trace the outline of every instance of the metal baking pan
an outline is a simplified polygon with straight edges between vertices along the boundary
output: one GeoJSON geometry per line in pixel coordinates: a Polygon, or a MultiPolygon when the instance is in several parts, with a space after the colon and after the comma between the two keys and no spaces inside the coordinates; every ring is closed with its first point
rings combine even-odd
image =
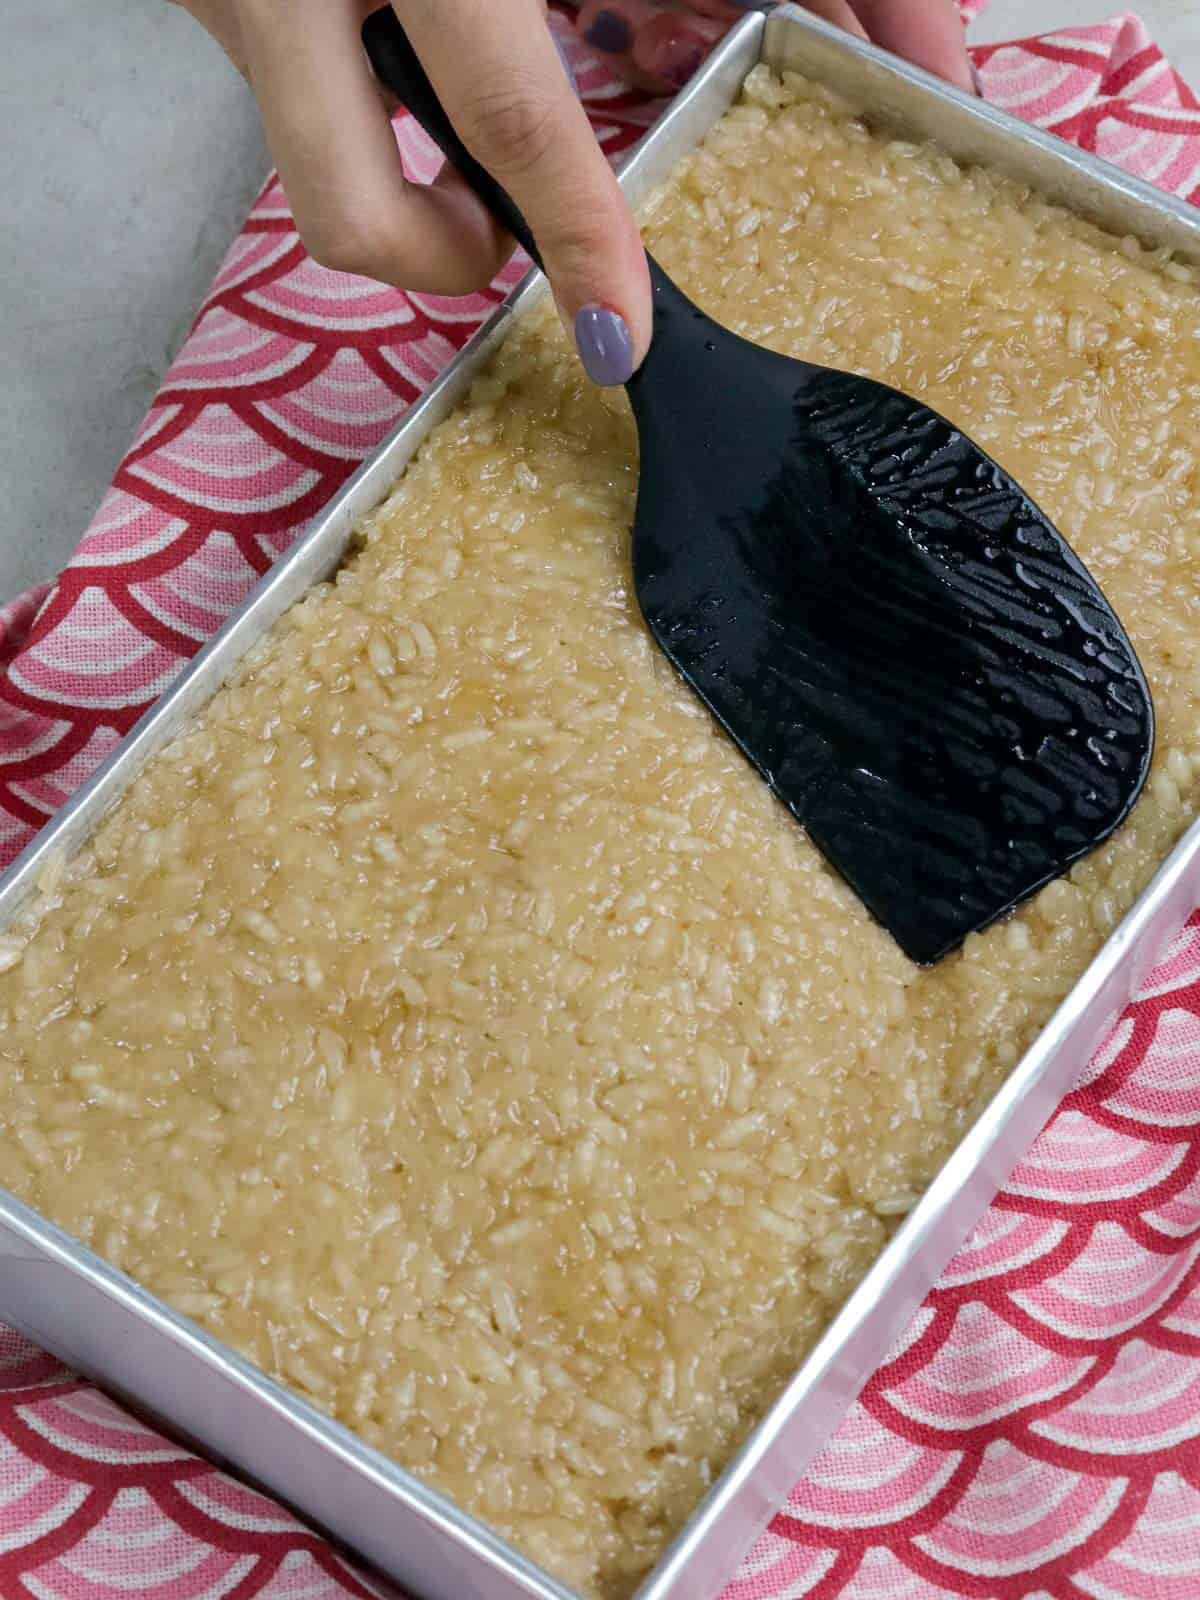
{"type": "MultiPolygon", "coordinates": [[[[12,1198],[0,1193],[0,1317],[201,1449],[273,1492],[422,1600],[460,1600],[467,1595],[579,1600],[477,1522],[12,1198]]],[[[793,1486],[1114,1021],[1161,942],[1194,905],[1200,873],[1199,823],[1191,829],[959,1147],[778,1400],[639,1591],[638,1600],[711,1600],[793,1486]]],[[[757,61],[798,70],[846,94],[899,135],[934,140],[959,159],[1000,167],[1112,231],[1200,260],[1200,219],[1189,207],[1048,136],[975,101],[788,6],[741,21],[626,164],[621,181],[635,201],[664,176],[722,114],[757,61]]],[[[545,292],[540,277],[527,278],[142,721],[112,758],[42,832],[0,882],[0,931],[17,915],[50,858],[77,851],[146,761],[203,707],[246,651],[294,601],[339,566],[357,522],[383,499],[428,431],[455,405],[516,314],[545,292]]]]}

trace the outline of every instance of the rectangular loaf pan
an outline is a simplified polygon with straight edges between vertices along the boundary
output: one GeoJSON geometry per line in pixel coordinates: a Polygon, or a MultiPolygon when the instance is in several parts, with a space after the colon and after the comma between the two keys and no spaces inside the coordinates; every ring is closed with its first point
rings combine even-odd
{"type": "MultiPolygon", "coordinates": [[[[437,1493],[150,1295],[19,1202],[0,1191],[0,1317],[229,1467],[265,1487],[423,1600],[461,1600],[467,1595],[577,1600],[571,1593],[437,1493]]],[[[1118,1015],[1161,942],[1195,904],[1200,823],[1193,826],[959,1147],[790,1383],[639,1591],[638,1600],[711,1600],[833,1429],[1118,1015]]],[[[934,140],[955,157],[1004,169],[1095,223],[1200,261],[1200,218],[1186,205],[787,6],[742,20],[624,166],[622,182],[634,202],[660,181],[722,115],[756,62],[795,69],[840,91],[900,137],[934,140]]],[[[275,619],[341,563],[356,524],[384,498],[425,436],[450,411],[500,341],[512,316],[545,293],[542,279],[532,274],[516,290],[130,735],[0,880],[0,932],[28,900],[48,859],[77,852],[147,760],[191,720],[275,619]]]]}

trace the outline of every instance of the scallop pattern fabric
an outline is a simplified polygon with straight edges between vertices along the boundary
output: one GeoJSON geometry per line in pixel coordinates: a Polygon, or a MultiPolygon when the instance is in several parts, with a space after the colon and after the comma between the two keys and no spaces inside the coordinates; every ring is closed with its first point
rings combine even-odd
{"type": "MultiPolygon", "coordinates": [[[[1200,1594],[1200,911],[1167,947],[1101,1050],[737,1574],[712,1572],[710,1593],[722,1600],[1195,1600],[1200,1594]]],[[[53,585],[0,606],[0,864],[9,860],[100,761],[478,325],[520,268],[469,302],[405,295],[318,268],[302,251],[277,181],[268,181],[72,562],[53,585]]],[[[147,1427],[14,1334],[0,1328],[0,1600],[376,1600],[394,1592],[355,1570],[286,1512],[147,1427]]],[[[987,98],[1191,200],[1200,201],[1200,104],[1157,51],[1137,17],[974,52],[987,98]]],[[[602,143],[613,154],[630,144],[661,107],[620,90],[556,15],[602,143]]],[[[401,116],[396,133],[410,173],[427,177],[435,159],[419,132],[401,116]]]]}

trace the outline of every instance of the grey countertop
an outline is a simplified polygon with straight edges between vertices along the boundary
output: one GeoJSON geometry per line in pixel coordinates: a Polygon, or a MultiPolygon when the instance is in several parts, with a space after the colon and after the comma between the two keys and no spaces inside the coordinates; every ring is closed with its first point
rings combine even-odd
{"type": "MultiPolygon", "coordinates": [[[[268,167],[251,94],[200,28],[165,0],[109,0],[102,6],[64,0],[16,0],[6,22],[0,84],[7,125],[22,130],[0,148],[0,200],[5,245],[0,254],[0,481],[5,486],[0,524],[0,600],[55,572],[72,551],[268,167]]],[[[1108,10],[1102,0],[993,0],[971,37],[991,41],[1097,20],[1108,10]]],[[[1141,0],[1140,12],[1183,75],[1200,85],[1200,9],[1195,0],[1141,0]]]]}
{"type": "Polygon", "coordinates": [[[0,600],[57,571],[77,543],[269,166],[251,93],[204,30],[167,0],[16,0],[5,25],[6,49],[0,55],[0,94],[7,126],[23,130],[0,147],[0,206],[5,240],[0,255],[0,481],[4,486],[0,531],[0,600]]]}

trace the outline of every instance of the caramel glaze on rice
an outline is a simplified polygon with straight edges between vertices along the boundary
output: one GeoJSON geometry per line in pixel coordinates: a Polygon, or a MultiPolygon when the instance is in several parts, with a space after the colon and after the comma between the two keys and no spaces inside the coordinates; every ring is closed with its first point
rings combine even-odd
{"type": "Polygon", "coordinates": [[[724,322],[780,350],[868,372],[926,397],[993,451],[1062,527],[1104,585],[1134,639],[1156,694],[1160,744],[1148,792],[1114,842],[936,970],[915,970],[865,915],[651,647],[630,592],[627,533],[635,490],[635,441],[624,399],[587,388],[548,310],[530,317],[364,528],[356,559],[289,613],[189,733],[146,770],[80,862],[51,868],[27,921],[0,944],[0,1182],[591,1595],[626,1596],[645,1573],[1194,813],[1200,742],[1200,522],[1195,481],[1200,334],[1190,270],[1083,224],[1011,182],[874,134],[823,91],[756,69],[741,102],[648,206],[647,239],[686,288],[724,322]]]}

